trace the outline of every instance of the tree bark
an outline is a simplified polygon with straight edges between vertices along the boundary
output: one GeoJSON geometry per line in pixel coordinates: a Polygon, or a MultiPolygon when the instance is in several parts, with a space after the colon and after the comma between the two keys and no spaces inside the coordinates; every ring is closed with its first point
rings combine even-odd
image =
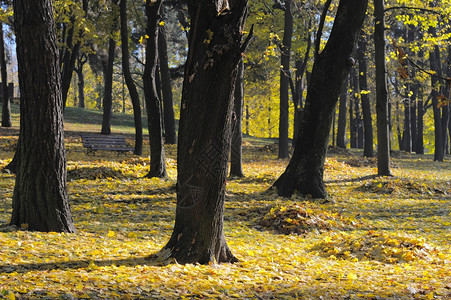
{"type": "Polygon", "coordinates": [[[141,107],[140,103],[139,94],[136,87],[131,74],[129,61],[130,57],[129,50],[129,45],[127,17],[127,0],[121,0],[119,5],[120,9],[120,32],[121,36],[122,58],[122,66],[124,78],[131,98],[133,109],[134,120],[135,130],[135,140],[134,155],[141,155],[143,148],[143,134],[141,112],[141,107]]]}
{"type": "Polygon", "coordinates": [[[81,108],[85,108],[85,93],[84,89],[85,85],[85,80],[83,71],[85,63],[87,62],[87,57],[85,54],[81,54],[77,59],[77,68],[75,68],[75,72],[77,73],[78,81],[79,101],[78,107],[81,108]]]}
{"type": "Polygon", "coordinates": [[[371,109],[368,91],[367,76],[367,63],[365,55],[367,51],[367,42],[366,37],[363,31],[362,31],[359,38],[358,47],[359,82],[359,85],[361,101],[363,119],[364,139],[364,151],[363,155],[366,157],[374,157],[373,146],[373,133],[372,122],[371,109]]]}
{"type": "Polygon", "coordinates": [[[337,146],[341,148],[346,149],[346,127],[347,105],[348,84],[348,80],[346,79],[345,79],[341,91],[339,98],[339,113],[338,117],[337,134],[337,146]]]}
{"type": "Polygon", "coordinates": [[[235,84],[234,99],[234,110],[232,124],[232,130],[231,153],[231,160],[230,177],[244,177],[242,165],[242,121],[244,98],[244,63],[242,59],[238,66],[237,75],[235,84]]]}
{"type": "Polygon", "coordinates": [[[315,198],[327,198],[327,193],[323,178],[324,164],[330,132],[333,114],[343,82],[352,64],[350,59],[364,19],[368,1],[360,0],[340,0],[333,27],[324,50],[316,57],[309,82],[305,108],[298,139],[295,148],[293,156],[285,171],[274,184],[281,196],[289,197],[296,191],[305,195],[310,195],[315,198]]]}
{"type": "MultiPolygon", "coordinates": [[[[435,138],[434,155],[434,161],[444,161],[444,152],[443,129],[442,116],[440,107],[438,107],[439,85],[439,81],[437,77],[431,75],[431,89],[432,105],[434,120],[434,134],[435,138]]],[[[440,77],[442,73],[441,71],[440,60],[440,51],[438,46],[434,46],[434,49],[429,53],[429,57],[431,70],[436,72],[440,77]]]]}
{"type": "Polygon", "coordinates": [[[112,109],[112,100],[113,78],[114,63],[115,55],[116,41],[110,37],[108,47],[108,58],[107,63],[104,69],[104,86],[103,109],[103,114],[102,123],[101,134],[110,135],[111,133],[111,121],[113,112],[112,109]]]}
{"type": "Polygon", "coordinates": [[[68,202],[66,182],[66,160],[64,143],[63,118],[63,104],[61,90],[61,83],[55,27],[53,18],[52,1],[48,0],[29,1],[25,0],[16,0],[14,3],[16,36],[20,92],[21,96],[20,107],[20,134],[18,146],[18,164],[13,199],[11,224],[31,230],[41,231],[74,232],[75,230],[68,202]]]}
{"type": "Polygon", "coordinates": [[[164,26],[159,26],[158,43],[158,50],[160,66],[160,72],[162,92],[163,105],[164,127],[164,139],[166,144],[176,144],[177,140],[176,134],[176,130],[174,112],[173,96],[171,82],[168,58],[167,47],[167,42],[166,31],[164,26]]]}
{"type": "Polygon", "coordinates": [[[383,176],[392,176],[390,168],[390,137],[388,105],[388,94],[386,76],[385,45],[385,29],[384,6],[384,0],[374,0],[375,12],[374,10],[375,20],[375,31],[374,35],[375,51],[376,75],[376,102],[377,124],[377,139],[378,145],[377,149],[378,167],[378,175],[383,176]]]}
{"type": "Polygon", "coordinates": [[[233,262],[237,261],[228,247],[223,233],[224,208],[227,167],[232,132],[231,128],[233,105],[233,96],[237,73],[236,69],[245,47],[242,43],[244,24],[248,10],[248,1],[236,0],[223,1],[219,0],[189,0],[188,5],[192,25],[189,37],[189,50],[185,73],[182,95],[178,150],[178,173],[176,218],[173,234],[162,252],[166,252],[180,263],[233,262]]]}
{"type": "Polygon", "coordinates": [[[288,146],[289,108],[289,84],[291,44],[293,29],[293,16],[291,10],[291,0],[285,0],[284,34],[282,44],[280,47],[281,53],[280,89],[280,103],[279,126],[279,143],[278,158],[288,158],[289,156],[288,146]]]}
{"type": "Polygon", "coordinates": [[[3,22],[0,22],[0,59],[1,75],[2,87],[3,85],[2,94],[2,120],[1,127],[11,127],[12,125],[11,117],[10,102],[8,87],[7,65],[6,61],[5,48],[3,28],[3,22]]]}
{"type": "Polygon", "coordinates": [[[147,109],[151,158],[150,161],[150,170],[146,177],[151,178],[155,177],[162,178],[166,178],[167,174],[165,162],[164,141],[163,137],[162,110],[160,98],[158,94],[156,83],[156,73],[158,62],[158,24],[160,20],[159,14],[162,1],[158,0],[155,2],[147,0],[146,5],[147,27],[146,31],[148,35],[146,49],[146,63],[143,78],[145,98],[147,109]]]}

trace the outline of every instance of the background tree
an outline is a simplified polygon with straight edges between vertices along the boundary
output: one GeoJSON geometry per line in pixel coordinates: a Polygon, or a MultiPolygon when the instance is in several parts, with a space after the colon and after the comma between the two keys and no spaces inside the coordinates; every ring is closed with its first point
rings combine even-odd
{"type": "Polygon", "coordinates": [[[146,55],[146,60],[143,78],[145,99],[147,108],[151,158],[150,161],[150,170],[146,177],[150,178],[154,177],[163,178],[167,177],[165,158],[163,133],[162,114],[162,109],[160,97],[157,90],[156,73],[158,61],[158,25],[160,21],[160,12],[162,1],[160,0],[155,1],[147,0],[146,3],[147,28],[146,55]]]}
{"type": "Polygon", "coordinates": [[[323,180],[324,164],[335,106],[344,80],[352,65],[350,57],[352,53],[364,19],[368,1],[359,0],[340,0],[333,26],[328,40],[322,52],[317,53],[310,78],[303,118],[301,122],[298,140],[297,140],[293,155],[285,171],[273,185],[281,196],[290,196],[296,191],[304,195],[308,194],[315,198],[326,198],[327,194],[323,180]]]}
{"type": "Polygon", "coordinates": [[[129,44],[128,34],[127,9],[127,0],[121,0],[119,5],[120,7],[120,31],[121,37],[122,59],[122,63],[123,75],[129,91],[132,102],[133,108],[134,119],[135,127],[135,140],[134,155],[142,155],[143,136],[142,127],[141,106],[137,89],[132,77],[130,69],[130,64],[129,59],[130,59],[128,43],[129,44]]]}
{"type": "Polygon", "coordinates": [[[242,164],[242,125],[244,90],[244,63],[242,58],[237,68],[237,75],[235,84],[234,101],[234,107],[232,127],[231,156],[230,173],[230,177],[244,177],[244,174],[242,164]]]}
{"type": "Polygon", "coordinates": [[[231,138],[231,120],[233,108],[233,95],[237,73],[236,69],[248,40],[242,45],[244,25],[247,14],[247,1],[237,0],[224,1],[216,0],[189,0],[188,5],[192,25],[189,36],[189,51],[184,80],[178,149],[177,205],[175,225],[171,238],[160,254],[174,258],[180,263],[234,262],[235,258],[228,247],[223,232],[223,221],[227,167],[231,138]]]}
{"type": "Polygon", "coordinates": [[[63,134],[63,104],[61,90],[61,80],[58,62],[58,53],[52,5],[51,0],[38,0],[34,1],[18,0],[14,2],[17,51],[21,100],[20,105],[20,128],[16,182],[13,195],[13,208],[11,220],[11,224],[20,227],[40,231],[74,232],[75,229],[69,207],[66,183],[66,161],[63,134]]]}
{"type": "Polygon", "coordinates": [[[1,70],[2,92],[2,120],[1,127],[11,127],[12,125],[11,118],[10,101],[8,88],[8,84],[7,65],[5,51],[5,44],[3,28],[3,22],[4,21],[0,20],[0,66],[1,70]]]}

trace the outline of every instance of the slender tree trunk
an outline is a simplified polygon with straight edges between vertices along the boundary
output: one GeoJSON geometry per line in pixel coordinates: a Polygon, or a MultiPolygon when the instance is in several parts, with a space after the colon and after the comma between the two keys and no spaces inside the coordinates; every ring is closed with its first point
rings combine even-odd
{"type": "Polygon", "coordinates": [[[359,84],[360,93],[362,110],[363,119],[364,139],[364,151],[363,155],[366,157],[374,157],[373,148],[373,134],[372,121],[371,110],[367,80],[367,63],[365,55],[367,51],[367,40],[363,30],[360,35],[358,46],[359,84]]]}
{"type": "Polygon", "coordinates": [[[281,52],[281,60],[280,83],[280,105],[279,128],[279,147],[278,158],[289,158],[288,143],[289,113],[289,87],[291,43],[293,28],[293,18],[291,10],[291,0],[285,0],[284,34],[282,44],[280,48],[281,52]]]}
{"type": "Polygon", "coordinates": [[[2,93],[2,122],[1,127],[11,127],[12,125],[11,117],[10,102],[8,87],[7,65],[6,61],[5,48],[3,28],[3,22],[0,22],[0,60],[1,74],[2,88],[3,86],[2,93]]]}
{"type": "Polygon", "coordinates": [[[345,80],[342,87],[339,100],[339,113],[338,117],[337,134],[337,146],[341,148],[346,149],[346,127],[347,107],[347,103],[348,85],[348,81],[346,78],[345,80]]]}
{"type": "Polygon", "coordinates": [[[116,41],[112,38],[109,39],[108,55],[108,59],[107,64],[104,71],[104,86],[103,109],[103,114],[101,134],[110,135],[111,133],[111,121],[113,112],[112,109],[112,99],[113,77],[114,63],[115,55],[116,41]]]}
{"type": "Polygon", "coordinates": [[[122,67],[126,84],[132,101],[134,119],[135,131],[135,140],[134,155],[141,155],[143,148],[143,134],[141,112],[141,107],[140,103],[139,94],[136,87],[131,74],[130,70],[129,55],[130,57],[128,44],[129,42],[128,35],[127,12],[127,0],[121,0],[119,5],[120,9],[120,24],[122,55],[122,67]]]}
{"type": "Polygon", "coordinates": [[[349,74],[350,91],[349,100],[349,115],[350,123],[349,121],[350,141],[350,148],[357,148],[358,134],[357,127],[358,129],[358,121],[357,116],[358,114],[356,102],[358,101],[357,97],[355,96],[358,91],[357,80],[357,75],[354,69],[352,67],[349,74]]]}
{"type": "MultiPolygon", "coordinates": [[[[432,104],[434,119],[435,131],[434,129],[435,140],[434,161],[443,161],[444,157],[444,153],[443,132],[441,110],[438,106],[439,86],[439,80],[435,76],[431,76],[431,90],[432,104]]],[[[434,49],[429,53],[429,57],[431,70],[436,72],[441,77],[440,56],[440,51],[438,46],[434,46],[434,49]]]]}
{"type": "Polygon", "coordinates": [[[245,19],[247,15],[247,1],[235,0],[226,1],[214,0],[189,0],[188,4],[192,25],[189,38],[189,49],[182,95],[180,129],[178,148],[178,173],[176,218],[173,234],[161,253],[174,258],[180,263],[237,262],[227,245],[223,231],[225,194],[228,158],[232,133],[231,127],[233,106],[233,96],[237,73],[237,66],[242,57],[245,46],[241,44],[245,19]],[[209,30],[214,35],[208,35],[209,30]]]}
{"type": "Polygon", "coordinates": [[[155,177],[162,178],[166,178],[167,174],[165,162],[165,158],[162,119],[162,110],[160,98],[158,94],[156,83],[156,73],[158,61],[158,25],[160,18],[159,13],[162,1],[158,0],[155,2],[148,0],[146,2],[147,29],[146,62],[143,78],[144,84],[144,91],[147,109],[151,158],[150,165],[150,170],[146,177],[150,178],[155,177]]]}
{"type": "Polygon", "coordinates": [[[75,68],[75,72],[77,73],[78,81],[79,99],[79,103],[78,107],[81,108],[85,108],[85,94],[84,90],[85,84],[84,72],[83,71],[84,65],[87,61],[87,56],[83,54],[81,54],[77,59],[77,68],[75,68]]]}
{"type": "Polygon", "coordinates": [[[385,35],[384,0],[374,0],[375,12],[374,10],[375,20],[375,31],[374,35],[375,51],[376,73],[376,102],[377,124],[377,135],[378,149],[377,153],[378,161],[378,175],[383,176],[392,176],[390,168],[390,137],[388,105],[388,95],[386,73],[385,50],[385,35]]]}
{"type": "Polygon", "coordinates": [[[170,75],[167,48],[167,42],[166,31],[164,26],[159,26],[158,43],[158,52],[159,56],[161,81],[162,93],[163,105],[164,127],[164,139],[166,144],[176,144],[177,140],[175,123],[173,97],[170,75]]]}
{"type": "Polygon", "coordinates": [[[368,2],[363,0],[340,0],[333,27],[324,50],[316,57],[309,82],[305,108],[299,135],[292,158],[285,171],[274,184],[281,196],[289,197],[296,191],[305,195],[310,195],[315,198],[326,198],[327,194],[323,178],[325,158],[335,106],[344,80],[352,65],[351,56],[363,22],[368,2]]]}
{"type": "Polygon", "coordinates": [[[48,0],[29,1],[25,0],[15,0],[14,4],[16,37],[21,101],[20,102],[20,139],[18,151],[18,165],[13,196],[13,208],[11,220],[11,224],[30,230],[64,232],[74,232],[75,230],[69,206],[66,183],[66,160],[64,143],[63,118],[63,104],[61,90],[61,80],[59,67],[55,25],[53,18],[52,1],[48,0]]]}
{"type": "Polygon", "coordinates": [[[231,153],[231,160],[230,177],[244,177],[242,165],[242,117],[243,113],[244,93],[244,63],[242,59],[239,64],[236,78],[234,96],[234,111],[232,120],[232,130],[231,153]]]}

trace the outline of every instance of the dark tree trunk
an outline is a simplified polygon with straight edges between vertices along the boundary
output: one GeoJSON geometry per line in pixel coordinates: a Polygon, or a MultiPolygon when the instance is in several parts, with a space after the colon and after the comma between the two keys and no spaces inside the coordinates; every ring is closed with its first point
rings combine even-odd
{"type": "Polygon", "coordinates": [[[164,26],[159,26],[158,43],[158,50],[159,56],[161,81],[162,95],[163,105],[164,127],[164,139],[166,144],[176,144],[177,139],[176,136],[176,130],[175,123],[173,97],[170,74],[168,58],[167,47],[167,42],[166,31],[164,26]]]}
{"type": "Polygon", "coordinates": [[[310,195],[315,198],[326,198],[327,194],[323,178],[324,164],[334,110],[344,80],[352,65],[350,56],[351,56],[364,19],[368,1],[360,0],[340,0],[333,27],[328,41],[323,51],[316,57],[309,82],[305,108],[299,135],[292,158],[285,171],[274,184],[281,196],[289,197],[296,191],[305,195],[310,195]]]}
{"type": "Polygon", "coordinates": [[[124,78],[132,101],[134,119],[135,131],[135,140],[134,155],[141,155],[143,148],[143,134],[141,112],[141,108],[139,96],[137,89],[133,80],[132,75],[130,71],[129,55],[129,46],[127,16],[127,0],[121,0],[119,5],[120,7],[120,30],[121,36],[122,58],[122,66],[124,78]]]}
{"type": "Polygon", "coordinates": [[[242,59],[238,66],[237,77],[236,77],[234,97],[234,111],[232,121],[232,130],[231,153],[231,160],[230,177],[244,177],[242,165],[242,117],[243,113],[244,93],[244,63],[242,59]]]}
{"type": "Polygon", "coordinates": [[[20,102],[20,141],[18,151],[18,163],[15,186],[13,196],[13,207],[11,224],[31,230],[63,232],[74,232],[75,230],[68,202],[66,182],[66,160],[64,143],[63,118],[63,104],[61,90],[61,83],[55,27],[51,0],[38,0],[34,1],[16,0],[14,4],[16,37],[21,101],[20,102]]]}
{"type": "MultiPolygon", "coordinates": [[[[438,106],[439,86],[439,81],[437,77],[431,75],[431,91],[432,105],[434,120],[434,132],[435,140],[434,157],[434,161],[444,161],[444,152],[443,129],[442,116],[440,107],[438,106]]],[[[431,70],[436,72],[440,77],[442,73],[441,71],[440,60],[440,51],[438,46],[434,46],[434,49],[429,53],[429,57],[431,70]]]]}
{"type": "Polygon", "coordinates": [[[2,120],[1,127],[11,127],[12,125],[11,118],[10,101],[8,89],[7,63],[6,62],[5,47],[3,29],[3,22],[0,22],[0,59],[1,75],[1,79],[3,87],[2,92],[2,120]]]}
{"type": "Polygon", "coordinates": [[[339,113],[338,117],[337,134],[337,146],[341,148],[346,149],[346,126],[347,108],[347,104],[348,84],[348,80],[345,80],[342,87],[339,99],[339,113]]]}
{"type": "Polygon", "coordinates": [[[378,164],[378,175],[383,176],[391,176],[392,174],[390,168],[390,137],[388,105],[388,95],[386,73],[385,48],[385,29],[384,6],[384,0],[374,0],[375,12],[374,10],[375,20],[375,31],[374,35],[375,51],[376,75],[376,102],[377,124],[377,138],[378,146],[377,150],[378,164]]]}
{"type": "Polygon", "coordinates": [[[162,1],[158,0],[155,2],[148,0],[146,2],[147,28],[146,30],[148,35],[146,49],[146,63],[143,78],[145,98],[147,109],[151,158],[150,161],[150,170],[146,177],[151,178],[155,177],[162,178],[166,178],[167,174],[165,162],[165,157],[163,133],[162,118],[162,110],[160,98],[158,94],[156,83],[156,73],[158,61],[158,24],[160,20],[159,13],[162,1]]]}
{"type": "Polygon", "coordinates": [[[418,105],[417,112],[418,110],[417,129],[417,141],[415,151],[416,154],[424,154],[424,138],[423,134],[424,130],[424,124],[423,119],[425,112],[425,110],[423,104],[423,96],[421,91],[418,98],[418,105]]]}
{"type": "Polygon", "coordinates": [[[113,78],[114,63],[115,55],[116,41],[112,38],[109,39],[108,56],[108,60],[104,70],[104,86],[103,109],[103,116],[102,123],[101,134],[110,135],[111,133],[111,123],[113,111],[112,110],[112,100],[113,78]]]}
{"type": "Polygon", "coordinates": [[[182,263],[233,262],[237,261],[228,247],[223,233],[224,207],[228,157],[232,134],[231,126],[232,120],[234,86],[236,81],[237,66],[242,57],[245,46],[241,44],[245,18],[247,14],[247,1],[237,0],[222,1],[218,0],[189,0],[188,4],[192,25],[189,38],[189,49],[182,95],[180,128],[178,148],[178,173],[176,218],[173,234],[162,252],[182,263]]]}
{"type": "Polygon", "coordinates": [[[291,10],[291,0],[285,0],[284,34],[282,44],[280,47],[281,53],[280,89],[280,103],[279,126],[279,143],[278,158],[288,158],[289,156],[288,146],[289,110],[289,87],[290,65],[291,42],[293,30],[293,18],[291,10]]]}
{"type": "Polygon", "coordinates": [[[358,148],[357,144],[358,138],[358,118],[357,120],[358,112],[358,104],[355,103],[358,102],[358,98],[355,96],[358,91],[357,79],[357,75],[354,69],[355,68],[351,68],[349,75],[349,92],[350,90],[349,99],[349,116],[350,120],[349,124],[350,138],[350,148],[358,148]]]}
{"type": "Polygon", "coordinates": [[[370,101],[368,93],[369,93],[367,81],[367,63],[365,55],[367,51],[367,43],[366,36],[362,30],[359,40],[358,47],[359,85],[361,101],[362,112],[363,118],[364,140],[364,150],[363,155],[366,157],[374,157],[373,148],[373,134],[372,121],[370,101]]]}
{"type": "Polygon", "coordinates": [[[79,103],[78,107],[81,108],[85,108],[85,94],[84,90],[85,84],[85,80],[83,70],[84,66],[87,61],[87,57],[85,54],[81,54],[77,59],[77,68],[75,68],[75,72],[77,73],[78,81],[79,99],[79,103]]]}
{"type": "MultiPolygon", "coordinates": [[[[81,45],[81,41],[79,41],[73,45],[74,30],[75,16],[72,19],[72,25],[69,31],[69,36],[67,40],[66,50],[63,57],[62,71],[61,69],[62,75],[61,74],[62,82],[62,91],[63,103],[64,107],[66,106],[67,98],[70,86],[72,79],[72,75],[75,68],[75,64],[80,52],[81,45]]],[[[85,14],[87,14],[88,8],[88,0],[83,0],[82,4],[85,14]]]]}

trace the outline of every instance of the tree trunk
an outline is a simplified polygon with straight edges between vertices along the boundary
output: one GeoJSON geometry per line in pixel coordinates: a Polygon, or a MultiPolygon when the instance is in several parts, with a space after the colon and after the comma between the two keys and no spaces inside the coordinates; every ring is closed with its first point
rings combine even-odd
{"type": "Polygon", "coordinates": [[[366,37],[363,30],[360,35],[358,46],[358,54],[359,76],[359,85],[361,101],[363,119],[364,139],[364,151],[363,155],[366,157],[374,157],[373,148],[373,133],[372,122],[371,109],[369,97],[369,93],[367,81],[367,63],[365,55],[367,51],[367,42],[366,37]]]}
{"type": "Polygon", "coordinates": [[[291,0],[286,0],[285,3],[284,32],[282,43],[284,43],[280,46],[281,54],[280,88],[280,106],[279,129],[279,145],[278,158],[288,158],[289,156],[288,146],[289,110],[289,86],[290,66],[291,42],[293,30],[293,18],[291,10],[291,0]]]}
{"type": "Polygon", "coordinates": [[[13,196],[13,207],[11,224],[31,230],[41,231],[74,232],[75,229],[69,207],[66,183],[66,160],[64,143],[63,118],[63,104],[61,90],[61,83],[55,27],[52,8],[52,1],[48,0],[29,1],[25,0],[15,0],[14,5],[17,52],[21,101],[20,102],[20,139],[18,151],[18,163],[15,186],[13,196]]]}
{"type": "Polygon", "coordinates": [[[160,66],[161,85],[162,89],[163,108],[164,124],[164,139],[166,144],[176,144],[177,140],[175,123],[173,97],[171,82],[168,59],[167,46],[167,42],[166,31],[164,26],[159,26],[158,43],[158,50],[160,66]]]}
{"type": "Polygon", "coordinates": [[[11,127],[12,125],[11,117],[10,102],[8,87],[7,65],[6,61],[5,48],[3,28],[3,22],[0,22],[0,60],[1,74],[2,88],[3,86],[2,93],[2,120],[1,127],[11,127]]]}
{"type": "Polygon", "coordinates": [[[376,102],[377,124],[377,138],[378,146],[377,150],[378,164],[378,175],[383,176],[392,176],[390,168],[390,137],[388,105],[388,94],[386,76],[385,45],[385,29],[384,6],[384,0],[374,0],[375,12],[374,10],[375,20],[375,31],[374,35],[375,51],[376,75],[376,102]]]}
{"type": "Polygon", "coordinates": [[[101,134],[110,135],[111,133],[111,121],[113,112],[112,109],[112,100],[113,78],[114,63],[115,55],[116,41],[112,38],[109,39],[108,56],[108,60],[104,70],[104,86],[103,109],[103,114],[101,134]]]}
{"type": "Polygon", "coordinates": [[[368,1],[358,0],[340,0],[333,27],[328,41],[323,51],[316,57],[309,82],[305,108],[298,139],[295,148],[293,156],[285,171],[274,184],[281,196],[289,197],[296,191],[305,195],[310,195],[315,198],[326,198],[327,194],[323,180],[324,164],[334,110],[344,80],[352,65],[350,57],[352,53],[364,19],[368,1]]]}
{"type": "Polygon", "coordinates": [[[188,4],[192,25],[189,38],[189,49],[182,95],[178,150],[178,173],[176,218],[173,234],[162,252],[182,263],[233,262],[237,261],[228,247],[223,233],[224,208],[228,155],[230,150],[234,87],[237,74],[237,66],[242,57],[245,46],[241,44],[245,18],[248,12],[247,1],[237,0],[222,1],[218,0],[189,0],[188,4]]]}
{"type": "Polygon", "coordinates": [[[346,127],[347,107],[347,103],[348,85],[348,81],[349,80],[345,79],[341,91],[339,98],[339,113],[338,117],[337,134],[337,146],[341,148],[346,149],[346,127]]]}
{"type": "Polygon", "coordinates": [[[149,178],[155,177],[162,178],[166,178],[167,174],[165,162],[164,141],[163,137],[162,114],[162,110],[160,98],[158,94],[156,83],[156,73],[158,61],[158,24],[160,20],[159,13],[162,1],[158,0],[154,2],[151,0],[146,0],[147,29],[146,62],[143,78],[145,98],[147,109],[151,158],[150,161],[150,170],[146,177],[149,178]]]}
{"type": "Polygon", "coordinates": [[[85,108],[85,94],[84,90],[85,84],[85,80],[83,70],[84,66],[87,61],[87,57],[85,54],[81,54],[77,59],[77,68],[75,68],[75,72],[77,73],[78,79],[79,100],[79,104],[78,107],[81,108],[85,108]]]}
{"type": "MultiPolygon", "coordinates": [[[[434,161],[443,161],[444,157],[444,148],[443,137],[442,130],[443,132],[441,110],[438,106],[439,86],[439,81],[437,77],[431,75],[431,91],[432,105],[434,120],[434,132],[435,140],[434,157],[434,161]]],[[[434,49],[429,53],[429,57],[431,70],[436,72],[441,77],[440,56],[440,51],[438,46],[434,46],[434,49]]]]}
{"type": "Polygon", "coordinates": [[[127,0],[121,0],[119,5],[120,9],[120,32],[121,36],[122,58],[122,66],[124,78],[132,101],[134,119],[135,131],[135,140],[134,155],[141,155],[143,148],[143,134],[141,112],[141,108],[139,96],[137,89],[133,80],[132,75],[130,71],[129,55],[129,46],[127,16],[127,0]]]}
{"type": "Polygon", "coordinates": [[[231,153],[231,160],[230,177],[244,177],[242,165],[242,117],[243,113],[244,93],[243,84],[244,86],[244,63],[242,59],[238,66],[237,74],[236,78],[234,96],[234,111],[232,121],[232,130],[231,153]]]}

